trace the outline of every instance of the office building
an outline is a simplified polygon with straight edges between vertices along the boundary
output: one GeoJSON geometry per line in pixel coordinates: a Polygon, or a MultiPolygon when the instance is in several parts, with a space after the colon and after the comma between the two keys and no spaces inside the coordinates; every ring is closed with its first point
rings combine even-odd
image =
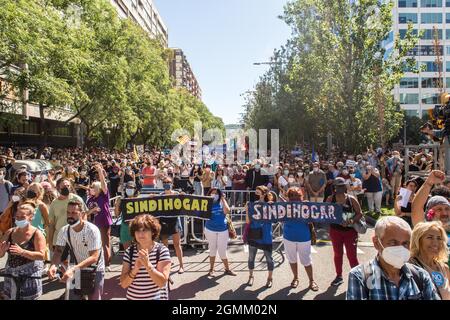
{"type": "Polygon", "coordinates": [[[110,0],[111,4],[115,7],[118,13],[119,17],[126,19],[129,18],[136,22],[140,26],[150,35],[150,37],[159,39],[164,47],[168,48],[168,30],[156,8],[152,0],[110,0]]]}
{"type": "Polygon", "coordinates": [[[170,75],[174,82],[174,86],[177,88],[184,88],[194,96],[201,100],[202,98],[202,92],[197,80],[194,74],[186,57],[181,49],[177,48],[173,48],[173,58],[170,64],[170,75]]]}
{"type": "Polygon", "coordinates": [[[427,113],[427,110],[434,108],[436,104],[440,103],[439,99],[440,93],[439,83],[442,82],[443,90],[447,92],[450,87],[450,0],[396,0],[393,12],[393,29],[385,43],[386,48],[388,53],[393,49],[395,36],[405,37],[409,22],[413,23],[414,33],[419,34],[419,30],[423,30],[419,44],[409,55],[415,56],[418,67],[424,66],[425,69],[418,74],[407,70],[399,85],[395,88],[394,93],[396,100],[400,102],[402,109],[406,110],[407,115],[421,117],[427,113]],[[439,64],[436,63],[438,55],[441,56],[442,64],[439,69],[439,64]],[[438,42],[434,41],[437,35],[438,42]],[[439,76],[439,71],[441,71],[441,79],[439,76]]]}

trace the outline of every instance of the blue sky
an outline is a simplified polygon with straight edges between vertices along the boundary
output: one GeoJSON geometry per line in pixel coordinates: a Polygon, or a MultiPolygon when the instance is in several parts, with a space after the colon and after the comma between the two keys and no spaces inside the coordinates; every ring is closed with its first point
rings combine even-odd
{"type": "Polygon", "coordinates": [[[184,52],[202,89],[203,95],[203,101],[214,114],[223,118],[225,124],[233,124],[239,121],[243,103],[242,94],[253,87],[268,66],[254,66],[253,63],[269,61],[274,49],[286,43],[291,31],[286,24],[278,18],[288,0],[153,0],[169,30],[169,47],[180,47],[184,52]]]}

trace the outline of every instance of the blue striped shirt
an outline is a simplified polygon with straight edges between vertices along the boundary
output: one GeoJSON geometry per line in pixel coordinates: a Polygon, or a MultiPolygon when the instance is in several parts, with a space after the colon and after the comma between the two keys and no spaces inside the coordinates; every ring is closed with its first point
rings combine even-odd
{"type": "Polygon", "coordinates": [[[401,275],[400,281],[398,286],[390,280],[381,268],[377,258],[369,262],[368,271],[369,275],[367,279],[364,273],[364,266],[360,265],[352,269],[349,275],[347,295],[346,300],[441,300],[428,273],[424,270],[410,264],[404,265],[400,271],[401,275]],[[409,268],[415,268],[422,283],[422,293],[414,279],[412,272],[409,268]]]}

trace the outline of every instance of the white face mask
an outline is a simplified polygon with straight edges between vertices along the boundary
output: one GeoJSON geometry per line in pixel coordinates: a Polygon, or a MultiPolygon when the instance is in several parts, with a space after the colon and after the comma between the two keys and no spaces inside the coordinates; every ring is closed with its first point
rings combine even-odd
{"type": "Polygon", "coordinates": [[[410,251],[404,247],[402,246],[398,246],[388,247],[384,248],[379,239],[378,241],[383,249],[381,256],[385,262],[394,267],[397,269],[401,269],[406,262],[410,259],[410,251]]]}
{"type": "Polygon", "coordinates": [[[350,174],[350,176],[351,178],[355,178],[355,174],[350,174]]]}
{"type": "Polygon", "coordinates": [[[17,202],[20,201],[20,197],[17,195],[13,195],[11,199],[12,199],[13,202],[17,202]]]}
{"type": "Polygon", "coordinates": [[[302,172],[298,172],[298,176],[301,177],[302,177],[304,173],[302,172]]]}
{"type": "Polygon", "coordinates": [[[126,195],[129,197],[133,196],[135,192],[135,190],[133,189],[126,189],[126,195]]]}
{"type": "Polygon", "coordinates": [[[317,173],[319,170],[319,168],[313,168],[313,172],[317,173]]]}
{"type": "Polygon", "coordinates": [[[294,183],[295,181],[295,179],[291,177],[289,178],[288,179],[289,184],[290,183],[294,183]]]}

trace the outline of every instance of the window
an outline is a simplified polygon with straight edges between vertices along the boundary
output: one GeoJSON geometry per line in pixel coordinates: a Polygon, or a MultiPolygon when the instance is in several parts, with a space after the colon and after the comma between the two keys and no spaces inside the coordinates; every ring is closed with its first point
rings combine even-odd
{"type": "Polygon", "coordinates": [[[438,78],[422,78],[421,84],[422,86],[422,88],[439,88],[440,86],[440,79],[438,78]]]}
{"type": "Polygon", "coordinates": [[[416,8],[418,0],[399,0],[398,5],[399,8],[408,8],[412,7],[416,8]]]}
{"type": "Polygon", "coordinates": [[[422,24],[431,23],[442,23],[442,13],[422,13],[421,16],[421,22],[422,24]]]}
{"type": "Polygon", "coordinates": [[[450,40],[450,29],[447,29],[446,32],[446,40],[450,40]]]}
{"type": "MultiPolygon", "coordinates": [[[[404,39],[406,37],[407,29],[399,29],[399,34],[401,39],[404,39]]],[[[417,35],[418,34],[418,30],[417,29],[413,29],[412,32],[413,35],[417,35]]]]}
{"type": "Polygon", "coordinates": [[[450,23],[450,13],[446,13],[446,23],[450,23]]]}
{"type": "Polygon", "coordinates": [[[426,7],[431,8],[442,7],[442,0],[421,0],[421,7],[426,7]]]}
{"type": "Polygon", "coordinates": [[[439,98],[439,94],[424,94],[422,98],[422,103],[425,104],[438,104],[439,98]]]}
{"type": "MultiPolygon", "coordinates": [[[[425,69],[424,72],[438,72],[439,70],[438,65],[433,61],[429,61],[425,62],[422,62],[422,65],[425,65],[425,69]]],[[[442,68],[442,63],[441,66],[442,68]]]]}
{"type": "Polygon", "coordinates": [[[437,30],[431,29],[425,29],[427,30],[422,30],[424,31],[422,37],[421,35],[421,39],[426,40],[434,40],[437,32],[438,39],[441,40],[442,40],[442,30],[440,29],[435,29],[437,30]]]}
{"type": "Polygon", "coordinates": [[[418,88],[418,78],[402,78],[400,82],[400,88],[418,88]]]}
{"type": "Polygon", "coordinates": [[[450,78],[446,78],[446,88],[450,88],[450,78]]]}
{"type": "Polygon", "coordinates": [[[449,72],[450,72],[450,61],[446,62],[446,71],[449,72]]]}
{"type": "Polygon", "coordinates": [[[410,23],[408,22],[417,23],[418,21],[417,14],[413,13],[399,13],[399,23],[410,23]]]}
{"type": "Polygon", "coordinates": [[[400,104],[418,104],[419,102],[419,96],[418,94],[406,93],[401,93],[400,96],[400,104]]]}
{"type": "Polygon", "coordinates": [[[406,116],[411,117],[419,117],[419,111],[417,110],[405,110],[405,112],[406,116]]]}

